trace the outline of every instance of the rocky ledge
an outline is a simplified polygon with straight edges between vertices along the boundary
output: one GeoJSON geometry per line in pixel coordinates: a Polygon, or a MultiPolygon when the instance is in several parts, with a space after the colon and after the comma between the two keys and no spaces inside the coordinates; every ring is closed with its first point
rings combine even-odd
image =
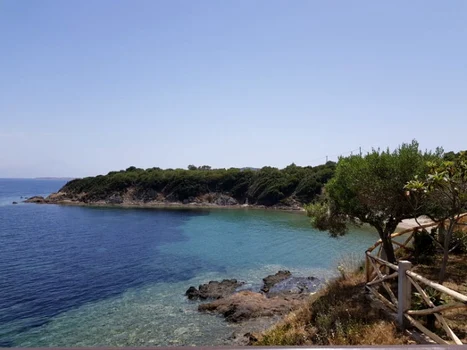
{"type": "Polygon", "coordinates": [[[26,203],[35,203],[39,204],[48,203],[48,200],[45,198],[41,196],[34,196],[29,198],[24,201],[26,203]]]}
{"type": "Polygon", "coordinates": [[[200,300],[213,299],[217,299],[224,298],[230,295],[236,291],[240,287],[245,284],[243,282],[239,282],[235,279],[229,280],[225,279],[221,282],[215,281],[211,281],[206,284],[200,285],[198,290],[192,286],[186,291],[185,295],[191,300],[202,299],[200,300]]]}
{"type": "Polygon", "coordinates": [[[199,311],[207,311],[217,313],[223,315],[228,322],[238,322],[259,317],[268,317],[280,314],[284,314],[289,312],[296,308],[300,304],[298,300],[288,300],[276,297],[272,298],[269,298],[263,294],[249,291],[240,291],[229,296],[209,303],[201,304],[198,308],[199,311]]]}
{"type": "Polygon", "coordinates": [[[56,192],[58,193],[53,193],[46,197],[45,198],[41,196],[35,196],[28,198],[22,202],[28,203],[47,204],[58,204],[70,202],[69,197],[66,193],[60,192],[56,192]]]}
{"type": "Polygon", "coordinates": [[[303,301],[312,293],[316,292],[322,286],[322,281],[314,277],[295,277],[288,271],[280,271],[274,275],[270,275],[263,279],[263,285],[259,291],[249,290],[244,289],[246,283],[235,280],[211,281],[196,288],[192,286],[186,291],[185,295],[192,300],[197,300],[216,299],[199,305],[198,310],[202,312],[211,312],[223,315],[228,322],[240,322],[254,318],[275,316],[285,314],[299,307],[303,301]]]}
{"type": "Polygon", "coordinates": [[[209,208],[213,207],[220,208],[241,208],[246,207],[283,210],[291,211],[303,211],[301,204],[295,200],[290,199],[282,203],[271,206],[259,205],[255,204],[251,205],[239,201],[227,194],[215,192],[202,195],[195,197],[190,197],[181,201],[171,195],[165,196],[161,194],[150,196],[141,195],[138,191],[131,187],[120,193],[110,193],[102,197],[91,197],[84,193],[69,193],[62,191],[53,193],[46,197],[38,196],[34,196],[25,200],[26,203],[49,204],[58,204],[88,206],[109,206],[132,207],[166,207],[209,208]]]}

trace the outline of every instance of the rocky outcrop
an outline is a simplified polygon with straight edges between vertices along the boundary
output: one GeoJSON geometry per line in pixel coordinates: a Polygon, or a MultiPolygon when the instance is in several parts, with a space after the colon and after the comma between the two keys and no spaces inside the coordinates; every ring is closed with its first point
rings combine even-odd
{"type": "Polygon", "coordinates": [[[306,296],[317,291],[322,285],[322,281],[314,277],[290,277],[276,283],[269,289],[268,293],[268,297],[277,297],[298,299],[302,299],[303,296],[306,296]]]}
{"type": "Polygon", "coordinates": [[[291,277],[292,275],[290,271],[285,270],[281,270],[274,275],[270,275],[263,279],[263,286],[261,290],[265,293],[268,293],[271,287],[280,282],[291,277]]]}
{"type": "Polygon", "coordinates": [[[46,198],[48,202],[52,202],[51,203],[63,201],[70,200],[72,199],[72,196],[70,196],[66,193],[62,192],[56,192],[58,193],[53,193],[51,194],[46,198]]]}
{"type": "Polygon", "coordinates": [[[199,305],[198,310],[218,313],[223,315],[227,321],[234,322],[238,322],[253,318],[270,316],[288,313],[299,305],[299,301],[295,300],[290,301],[280,298],[269,298],[265,295],[261,293],[257,293],[249,291],[242,291],[209,303],[199,305]]]}
{"type": "Polygon", "coordinates": [[[14,201],[11,203],[14,205],[18,204],[18,202],[14,201]]]}
{"type": "Polygon", "coordinates": [[[240,287],[245,283],[243,282],[239,282],[235,279],[231,279],[229,280],[225,279],[221,282],[215,281],[210,281],[209,283],[200,285],[198,290],[193,285],[186,291],[185,295],[191,300],[202,299],[200,300],[213,299],[218,299],[226,297],[230,295],[236,291],[240,287]]]}
{"type": "Polygon", "coordinates": [[[220,194],[216,199],[214,202],[216,205],[223,206],[227,206],[238,205],[238,201],[231,197],[226,195],[220,194]]]}
{"type": "Polygon", "coordinates": [[[202,208],[221,207],[231,208],[249,206],[249,207],[279,210],[292,210],[305,211],[297,202],[292,200],[271,206],[259,205],[256,204],[250,205],[234,198],[229,193],[213,192],[197,196],[191,196],[183,200],[179,200],[178,197],[172,194],[165,195],[159,192],[152,190],[139,190],[133,187],[128,187],[123,191],[110,193],[102,195],[91,195],[84,192],[76,193],[68,192],[63,188],[59,192],[50,194],[47,198],[36,196],[25,201],[31,203],[63,204],[74,205],[104,206],[109,205],[115,206],[130,207],[198,207],[202,208]]]}
{"type": "Polygon", "coordinates": [[[322,281],[314,277],[296,277],[292,276],[291,272],[283,270],[268,276],[263,279],[263,285],[260,291],[245,290],[241,287],[245,284],[236,280],[223,280],[222,282],[212,281],[206,284],[200,285],[198,290],[192,286],[187,290],[185,295],[192,300],[198,300],[215,299],[217,300],[199,305],[198,310],[204,312],[213,312],[223,315],[227,321],[234,322],[238,322],[254,318],[285,314],[296,308],[312,293],[316,292],[322,286],[322,281]]]}
{"type": "Polygon", "coordinates": [[[26,203],[37,203],[39,204],[48,203],[48,202],[44,197],[40,196],[34,196],[29,198],[24,201],[26,203]]]}
{"type": "Polygon", "coordinates": [[[122,204],[124,202],[123,197],[117,194],[113,194],[113,195],[109,197],[106,201],[109,204],[122,204]]]}

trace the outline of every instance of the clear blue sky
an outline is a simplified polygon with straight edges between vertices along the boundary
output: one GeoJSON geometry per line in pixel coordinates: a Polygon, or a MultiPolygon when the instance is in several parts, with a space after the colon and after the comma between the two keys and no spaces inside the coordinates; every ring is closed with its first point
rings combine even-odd
{"type": "Polygon", "coordinates": [[[393,147],[416,138],[424,148],[442,147],[456,151],[467,147],[467,1],[330,1],[246,0],[228,1],[184,0],[90,1],[0,0],[0,177],[69,176],[87,176],[125,168],[129,166],[172,168],[206,164],[216,167],[271,166],[283,167],[293,162],[300,165],[324,163],[326,154],[332,156],[358,148],[393,147]]]}

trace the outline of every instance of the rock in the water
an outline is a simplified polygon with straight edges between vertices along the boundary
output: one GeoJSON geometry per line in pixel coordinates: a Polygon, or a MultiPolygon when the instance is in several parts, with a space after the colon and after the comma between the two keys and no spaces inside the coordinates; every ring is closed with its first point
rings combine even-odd
{"type": "Polygon", "coordinates": [[[199,297],[199,291],[194,286],[190,286],[188,290],[186,291],[185,296],[187,296],[189,300],[198,299],[199,297]]]}
{"type": "Polygon", "coordinates": [[[11,203],[14,205],[18,204],[18,202],[14,201],[11,203]]]}
{"type": "Polygon", "coordinates": [[[321,287],[322,281],[314,277],[289,277],[275,284],[270,288],[268,294],[267,292],[268,297],[272,297],[276,296],[283,297],[297,296],[298,297],[302,296],[306,296],[317,291],[321,287]]]}
{"type": "Polygon", "coordinates": [[[24,201],[27,203],[45,203],[47,202],[45,198],[41,196],[35,196],[31,197],[24,201]]]}
{"type": "Polygon", "coordinates": [[[292,276],[291,272],[286,270],[281,270],[274,275],[270,275],[263,279],[263,286],[261,290],[265,293],[268,293],[271,287],[272,287],[276,284],[292,276]]]}
{"type": "Polygon", "coordinates": [[[225,279],[221,282],[215,281],[210,281],[209,283],[200,285],[198,290],[193,286],[188,289],[185,294],[188,298],[192,300],[197,299],[216,299],[223,298],[230,295],[236,291],[236,289],[244,284],[244,282],[239,282],[235,279],[231,279],[229,280],[225,279]]]}
{"type": "Polygon", "coordinates": [[[301,302],[293,300],[287,300],[279,298],[267,298],[264,294],[247,291],[242,291],[223,298],[219,299],[209,303],[199,305],[198,310],[218,313],[223,315],[227,321],[234,322],[240,322],[252,318],[286,314],[299,306],[301,302]]]}
{"type": "Polygon", "coordinates": [[[223,280],[222,282],[212,281],[206,284],[200,285],[198,290],[192,286],[186,291],[185,295],[192,300],[199,299],[204,300],[209,298],[217,300],[204,304],[199,305],[198,310],[201,311],[214,312],[223,315],[227,321],[234,322],[238,322],[260,317],[266,317],[280,315],[287,313],[296,308],[307,298],[321,286],[322,281],[314,277],[293,277],[289,271],[280,271],[274,275],[270,275],[263,279],[263,286],[260,292],[249,290],[245,290],[245,287],[251,288],[252,287],[234,279],[228,280],[223,280]]]}
{"type": "Polygon", "coordinates": [[[174,335],[176,336],[180,336],[189,332],[190,330],[190,328],[186,327],[181,327],[179,328],[174,331],[174,335]]]}

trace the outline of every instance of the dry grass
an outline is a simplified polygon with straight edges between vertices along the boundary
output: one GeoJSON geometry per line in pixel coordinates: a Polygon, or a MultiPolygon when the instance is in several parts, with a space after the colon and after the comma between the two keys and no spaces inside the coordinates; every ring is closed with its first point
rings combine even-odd
{"type": "MultiPolygon", "coordinates": [[[[452,254],[449,258],[446,274],[446,280],[443,285],[462,294],[467,295],[467,254],[462,254],[456,255],[452,254]]],[[[465,343],[467,343],[467,314],[464,309],[459,309],[446,312],[443,313],[443,315],[450,326],[458,337],[465,343]]],[[[414,267],[414,271],[433,281],[437,281],[442,258],[441,254],[434,257],[434,264],[426,265],[421,264],[414,267]]],[[[443,298],[447,301],[451,300],[450,296],[443,295],[443,298]]],[[[445,337],[444,332],[438,332],[440,336],[445,337]]],[[[438,324],[436,328],[440,329],[441,328],[438,324]]]]}
{"type": "MultiPolygon", "coordinates": [[[[457,255],[451,254],[447,265],[446,278],[444,285],[463,294],[467,295],[467,254],[461,254],[457,255]]],[[[441,254],[434,256],[434,263],[429,265],[420,264],[414,267],[414,271],[433,281],[438,281],[438,276],[440,269],[442,258],[441,254]]]]}
{"type": "Polygon", "coordinates": [[[409,339],[398,330],[392,321],[390,321],[384,313],[371,305],[370,301],[365,296],[365,283],[363,273],[353,273],[332,282],[321,292],[297,311],[288,315],[284,320],[258,337],[258,341],[253,345],[364,345],[374,345],[409,344],[409,339]]]}

